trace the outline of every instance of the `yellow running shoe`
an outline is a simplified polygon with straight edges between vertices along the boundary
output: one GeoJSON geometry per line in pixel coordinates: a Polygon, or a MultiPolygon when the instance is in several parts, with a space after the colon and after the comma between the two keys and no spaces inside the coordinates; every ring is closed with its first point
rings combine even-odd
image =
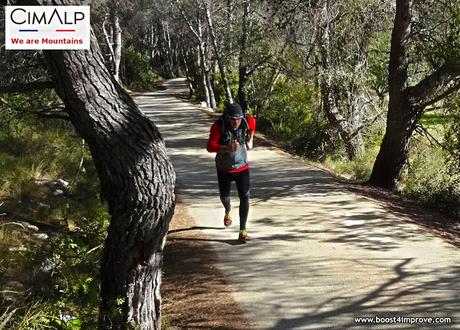
{"type": "Polygon", "coordinates": [[[242,229],[244,230],[240,230],[238,240],[241,242],[245,242],[249,240],[250,240],[250,238],[246,229],[242,229]]]}
{"type": "Polygon", "coordinates": [[[228,227],[231,226],[232,222],[232,218],[231,213],[232,213],[232,209],[230,209],[230,211],[225,213],[224,218],[224,226],[228,227]]]}

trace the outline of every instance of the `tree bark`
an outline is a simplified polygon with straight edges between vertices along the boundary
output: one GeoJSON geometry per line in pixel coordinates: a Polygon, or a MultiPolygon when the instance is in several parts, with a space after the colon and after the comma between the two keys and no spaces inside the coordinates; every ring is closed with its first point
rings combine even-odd
{"type": "Polygon", "coordinates": [[[71,120],[77,131],[88,144],[101,182],[101,196],[107,201],[111,219],[105,244],[101,268],[101,295],[99,325],[101,329],[126,329],[130,326],[142,329],[161,329],[160,294],[162,254],[165,236],[174,210],[175,201],[174,196],[175,173],[166,152],[164,142],[156,126],[142,114],[131,98],[119,85],[107,69],[93,33],[91,39],[91,49],[87,51],[45,51],[45,56],[58,93],[65,103],[71,120]]]}
{"type": "Polygon", "coordinates": [[[411,29],[411,19],[410,8],[413,1],[407,0],[398,0],[396,3],[396,10],[392,34],[389,67],[389,100],[387,126],[386,132],[378,155],[375,162],[369,183],[376,186],[390,189],[394,189],[401,176],[404,165],[407,161],[410,139],[416,123],[416,117],[422,116],[412,109],[405,92],[405,85],[407,81],[408,58],[407,51],[411,29]]]}

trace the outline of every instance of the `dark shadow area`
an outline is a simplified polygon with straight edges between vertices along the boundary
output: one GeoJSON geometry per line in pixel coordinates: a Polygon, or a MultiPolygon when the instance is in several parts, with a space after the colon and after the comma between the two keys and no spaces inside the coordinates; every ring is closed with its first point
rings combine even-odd
{"type": "Polygon", "coordinates": [[[169,230],[168,233],[169,234],[181,232],[195,230],[223,230],[226,228],[220,227],[215,227],[197,226],[191,226],[193,227],[175,229],[173,230],[169,230]]]}
{"type": "Polygon", "coordinates": [[[175,238],[175,240],[184,241],[193,241],[210,242],[223,243],[229,245],[235,246],[236,245],[242,245],[247,244],[247,243],[239,241],[238,239],[233,239],[235,240],[229,239],[218,239],[200,238],[175,238]]]}

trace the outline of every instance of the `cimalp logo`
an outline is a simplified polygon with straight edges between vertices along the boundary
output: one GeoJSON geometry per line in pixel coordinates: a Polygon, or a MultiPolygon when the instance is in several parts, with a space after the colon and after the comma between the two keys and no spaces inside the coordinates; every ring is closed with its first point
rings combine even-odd
{"type": "Polygon", "coordinates": [[[45,49],[89,49],[90,45],[90,6],[5,6],[5,45],[6,49],[28,50],[45,49]]]}

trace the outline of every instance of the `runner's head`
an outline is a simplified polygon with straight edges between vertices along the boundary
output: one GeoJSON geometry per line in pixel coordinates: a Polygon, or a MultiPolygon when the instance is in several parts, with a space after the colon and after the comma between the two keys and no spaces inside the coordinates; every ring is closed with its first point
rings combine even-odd
{"type": "Polygon", "coordinates": [[[243,116],[243,112],[241,106],[237,103],[233,103],[231,104],[227,104],[226,108],[225,109],[225,113],[229,121],[230,125],[232,129],[236,129],[240,126],[243,116]]]}

